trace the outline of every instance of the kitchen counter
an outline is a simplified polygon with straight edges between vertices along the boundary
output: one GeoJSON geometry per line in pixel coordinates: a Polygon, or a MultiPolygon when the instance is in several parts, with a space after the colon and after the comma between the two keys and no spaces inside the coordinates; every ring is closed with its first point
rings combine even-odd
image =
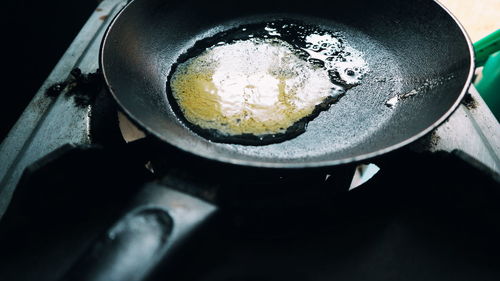
{"type": "Polygon", "coordinates": [[[500,0],[439,0],[446,7],[455,15],[465,28],[472,41],[475,42],[496,30],[500,28],[500,0]]]}

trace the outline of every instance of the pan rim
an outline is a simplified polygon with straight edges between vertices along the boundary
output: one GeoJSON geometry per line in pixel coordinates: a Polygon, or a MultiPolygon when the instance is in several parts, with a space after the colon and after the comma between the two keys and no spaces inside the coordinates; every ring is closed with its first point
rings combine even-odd
{"type": "Polygon", "coordinates": [[[229,157],[215,153],[207,155],[191,149],[188,145],[184,145],[173,136],[166,136],[161,134],[150,128],[139,119],[141,118],[136,118],[122,103],[113,89],[107,75],[104,66],[104,50],[107,40],[110,31],[122,13],[130,6],[134,4],[136,0],[130,1],[117,13],[108,26],[101,41],[99,52],[99,66],[102,71],[104,81],[108,90],[120,108],[130,119],[135,124],[147,133],[187,153],[203,158],[233,165],[262,168],[296,169],[301,168],[323,168],[364,161],[399,149],[421,138],[435,129],[448,119],[457,109],[465,95],[471,86],[475,68],[475,56],[472,42],[464,27],[452,13],[443,4],[436,0],[432,0],[447,13],[459,28],[468,46],[469,54],[469,69],[468,74],[462,89],[456,100],[448,110],[437,120],[425,129],[402,141],[375,151],[344,158],[329,160],[314,160],[302,162],[297,162],[250,160],[246,160],[229,157]]]}

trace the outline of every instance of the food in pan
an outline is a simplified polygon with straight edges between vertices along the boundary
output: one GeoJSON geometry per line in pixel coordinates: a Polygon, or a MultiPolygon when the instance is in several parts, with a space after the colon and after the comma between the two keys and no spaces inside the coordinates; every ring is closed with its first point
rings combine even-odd
{"type": "Polygon", "coordinates": [[[204,49],[198,44],[195,49],[198,53],[177,64],[169,80],[170,92],[183,117],[195,131],[215,141],[230,142],[260,145],[284,140],[304,132],[307,122],[343,95],[348,88],[358,84],[367,67],[361,55],[344,43],[341,38],[325,31],[302,26],[296,23],[274,22],[266,24],[245,26],[224,33],[221,38],[213,37],[205,43],[214,44],[204,49]]]}
{"type": "Polygon", "coordinates": [[[314,111],[315,107],[331,96],[337,87],[330,80],[326,72],[300,58],[286,42],[277,39],[269,40],[250,39],[212,48],[180,65],[171,79],[172,91],[187,121],[206,129],[214,129],[225,135],[237,135],[246,134],[261,135],[283,133],[296,122],[309,115],[314,111]]]}

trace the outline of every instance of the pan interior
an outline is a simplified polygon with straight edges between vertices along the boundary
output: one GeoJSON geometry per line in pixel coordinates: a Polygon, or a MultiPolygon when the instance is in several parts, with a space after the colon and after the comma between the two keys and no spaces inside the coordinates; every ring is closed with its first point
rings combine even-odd
{"type": "Polygon", "coordinates": [[[470,76],[471,62],[470,49],[462,31],[451,17],[434,1],[356,1],[356,5],[349,3],[326,2],[320,7],[306,6],[287,1],[255,1],[246,5],[236,5],[228,1],[205,2],[201,1],[183,1],[135,0],[117,17],[108,32],[103,45],[101,62],[106,79],[113,95],[126,112],[140,125],[158,137],[177,147],[204,157],[240,164],[273,167],[298,166],[313,166],[339,163],[387,149],[413,138],[433,125],[456,104],[470,76]],[[352,47],[362,52],[370,70],[363,79],[362,84],[350,89],[339,101],[310,122],[305,133],[293,139],[281,143],[259,146],[213,143],[195,134],[178,119],[168,102],[166,94],[167,77],[177,58],[201,39],[244,24],[272,21],[278,19],[288,19],[299,21],[341,34],[352,47]],[[414,92],[401,99],[394,108],[389,108],[385,103],[392,98],[414,92]],[[231,13],[224,12],[229,5],[233,8],[231,13]]]}
{"type": "Polygon", "coordinates": [[[401,77],[401,71],[394,56],[380,44],[361,32],[340,24],[336,24],[335,29],[341,32],[347,43],[357,50],[362,50],[369,69],[361,84],[348,90],[344,96],[331,106],[329,110],[321,112],[316,118],[309,122],[307,128],[303,134],[284,142],[262,146],[249,146],[230,144],[213,144],[222,149],[231,150],[250,157],[287,160],[295,158],[317,157],[335,151],[339,152],[353,146],[359,145],[369,139],[380,126],[390,120],[395,111],[384,105],[392,92],[402,91],[402,82],[396,78],[401,77]],[[370,54],[368,50],[376,50],[370,54]],[[367,91],[373,93],[366,96],[367,91]]]}

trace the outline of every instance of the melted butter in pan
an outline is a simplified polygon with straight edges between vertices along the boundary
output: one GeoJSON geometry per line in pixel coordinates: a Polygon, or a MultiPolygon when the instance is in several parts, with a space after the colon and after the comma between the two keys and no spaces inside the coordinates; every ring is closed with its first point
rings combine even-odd
{"type": "Polygon", "coordinates": [[[214,46],[178,65],[170,80],[171,92],[184,116],[189,122],[203,129],[215,130],[222,135],[230,136],[251,134],[257,136],[285,133],[293,124],[313,113],[316,107],[329,98],[344,90],[331,82],[327,72],[299,57],[290,44],[278,39],[252,39],[237,41],[230,44],[214,46]]]}

